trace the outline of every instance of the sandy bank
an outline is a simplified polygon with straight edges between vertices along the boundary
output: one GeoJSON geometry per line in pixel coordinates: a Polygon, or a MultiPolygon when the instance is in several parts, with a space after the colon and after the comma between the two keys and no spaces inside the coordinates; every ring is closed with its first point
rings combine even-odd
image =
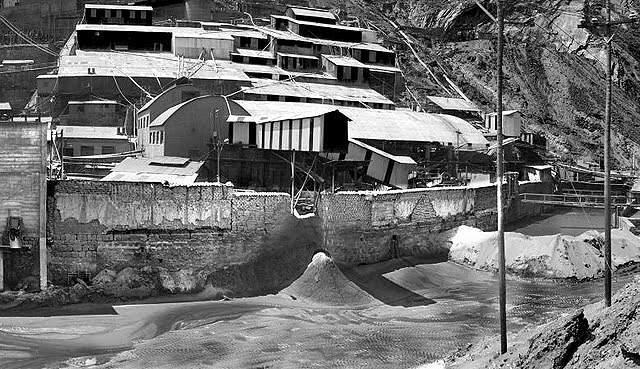
{"type": "MultiPolygon", "coordinates": [[[[589,231],[577,236],[558,235],[542,236],[529,236],[512,232],[505,232],[506,266],[508,272],[517,275],[532,277],[589,279],[601,276],[604,269],[604,261],[602,247],[602,233],[589,231]]],[[[484,232],[473,227],[461,226],[451,233],[449,259],[479,269],[493,271],[497,270],[497,258],[498,254],[496,232],[484,232]]],[[[640,238],[625,230],[615,229],[612,232],[612,267],[615,271],[621,266],[640,262],[640,238]]]]}

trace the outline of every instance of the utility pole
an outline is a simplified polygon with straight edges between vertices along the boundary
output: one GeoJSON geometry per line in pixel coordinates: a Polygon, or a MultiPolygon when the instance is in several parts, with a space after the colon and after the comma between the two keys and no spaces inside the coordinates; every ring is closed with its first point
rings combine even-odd
{"type": "Polygon", "coordinates": [[[507,353],[506,305],[506,288],[505,255],[504,220],[503,189],[504,167],[503,138],[503,105],[502,101],[503,89],[503,61],[504,39],[504,22],[503,5],[502,0],[496,0],[497,14],[498,37],[497,54],[497,140],[496,163],[497,185],[497,221],[498,233],[497,238],[499,258],[499,316],[500,324],[501,354],[507,353]]]}
{"type": "Polygon", "coordinates": [[[604,253],[605,261],[604,265],[605,283],[605,307],[611,307],[611,181],[610,177],[611,173],[610,159],[611,143],[611,113],[612,91],[612,77],[611,72],[612,64],[611,60],[612,52],[611,17],[611,1],[607,0],[606,5],[607,19],[605,28],[606,30],[606,60],[605,64],[606,72],[606,94],[605,117],[604,154],[605,179],[604,184],[605,208],[605,219],[604,226],[605,238],[604,253]]]}

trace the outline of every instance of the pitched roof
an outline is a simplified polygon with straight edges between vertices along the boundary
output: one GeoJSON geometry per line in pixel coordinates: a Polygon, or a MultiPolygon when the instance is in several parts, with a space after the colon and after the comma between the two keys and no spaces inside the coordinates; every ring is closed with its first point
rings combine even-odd
{"type": "Polygon", "coordinates": [[[289,6],[289,7],[295,16],[304,16],[309,17],[329,19],[333,20],[337,20],[335,14],[327,10],[315,8],[298,7],[294,6],[289,6]]]}
{"type": "Polygon", "coordinates": [[[145,158],[136,158],[130,157],[125,159],[114,167],[109,175],[100,180],[103,181],[143,182],[162,183],[169,182],[169,184],[180,185],[193,184],[198,176],[198,172],[204,163],[200,161],[191,161],[185,158],[169,157],[145,158]]]}
{"type": "Polygon", "coordinates": [[[293,103],[284,103],[268,101],[258,101],[236,100],[234,102],[244,109],[248,113],[255,118],[255,122],[260,123],[316,117],[332,112],[339,111],[338,107],[333,105],[293,103]]]}
{"type": "Polygon", "coordinates": [[[348,56],[330,55],[326,54],[322,54],[322,57],[327,60],[336,65],[340,66],[344,66],[364,68],[368,66],[353,58],[348,56]]]}
{"type": "Polygon", "coordinates": [[[349,126],[349,138],[394,141],[427,142],[437,142],[445,145],[452,144],[466,145],[470,143],[473,148],[486,148],[488,142],[481,132],[475,128],[468,122],[460,118],[449,115],[424,113],[405,110],[385,110],[341,107],[338,109],[351,119],[349,126]]]}
{"type": "Polygon", "coordinates": [[[444,110],[463,111],[468,111],[477,112],[482,111],[474,104],[466,100],[459,98],[440,97],[434,96],[427,96],[427,98],[442,109],[444,110]]]}

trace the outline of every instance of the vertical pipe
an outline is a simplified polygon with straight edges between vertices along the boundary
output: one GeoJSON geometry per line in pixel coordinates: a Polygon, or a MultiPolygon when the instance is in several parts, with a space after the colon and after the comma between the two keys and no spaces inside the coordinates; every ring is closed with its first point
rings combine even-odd
{"type": "Polygon", "coordinates": [[[292,151],[291,170],[291,201],[290,208],[291,214],[294,214],[294,206],[295,186],[295,151],[296,150],[292,151]]]}
{"type": "Polygon", "coordinates": [[[502,101],[503,89],[503,60],[504,38],[504,20],[502,0],[496,0],[497,7],[498,29],[497,64],[497,150],[496,154],[497,190],[498,241],[499,261],[499,316],[500,322],[501,354],[507,353],[506,307],[506,290],[505,257],[504,222],[503,187],[504,167],[503,138],[503,105],[502,101]]]}
{"type": "Polygon", "coordinates": [[[610,179],[611,169],[610,165],[611,133],[611,120],[612,82],[611,69],[612,65],[611,56],[612,52],[611,47],[611,1],[607,0],[606,47],[606,64],[605,62],[607,84],[606,91],[605,121],[604,150],[605,181],[604,185],[605,207],[605,221],[604,225],[605,237],[604,253],[605,261],[605,306],[611,306],[611,184],[610,179]]]}

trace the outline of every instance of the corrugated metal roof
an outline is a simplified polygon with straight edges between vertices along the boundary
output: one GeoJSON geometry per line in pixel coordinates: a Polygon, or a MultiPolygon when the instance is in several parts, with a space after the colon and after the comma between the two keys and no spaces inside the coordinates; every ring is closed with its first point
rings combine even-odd
{"type": "MultiPolygon", "coordinates": [[[[355,139],[349,138],[349,142],[366,149],[376,153],[393,161],[398,163],[410,165],[414,165],[418,164],[410,157],[406,156],[400,156],[394,155],[367,144],[355,139]]],[[[349,155],[347,153],[347,160],[349,159],[349,155]]]]}
{"type": "Polygon", "coordinates": [[[364,109],[341,107],[338,109],[351,119],[349,126],[349,138],[394,141],[425,142],[436,142],[446,145],[459,143],[460,146],[470,144],[475,148],[486,148],[488,142],[481,132],[475,128],[468,122],[460,118],[443,114],[433,114],[402,110],[390,110],[364,109]]]}
{"type": "Polygon", "coordinates": [[[3,66],[4,65],[17,65],[34,64],[34,60],[28,59],[6,59],[2,61],[3,66]]]}
{"type": "Polygon", "coordinates": [[[236,52],[231,54],[251,57],[262,58],[274,59],[275,58],[273,54],[269,51],[254,50],[250,49],[246,49],[238,48],[236,52]]]}
{"type": "Polygon", "coordinates": [[[170,117],[176,112],[184,106],[188,104],[191,100],[189,100],[169,108],[157,116],[149,125],[150,127],[163,126],[170,117]]]}
{"type": "Polygon", "coordinates": [[[479,130],[463,119],[449,115],[422,113],[406,110],[393,110],[367,109],[317,104],[290,102],[256,101],[234,101],[254,117],[265,117],[270,121],[299,118],[290,118],[304,115],[308,117],[321,115],[337,110],[351,120],[349,124],[349,138],[359,140],[364,139],[394,141],[425,142],[436,142],[446,145],[450,144],[455,145],[457,141],[461,147],[470,143],[474,149],[486,149],[489,143],[479,130]]]}
{"type": "Polygon", "coordinates": [[[70,101],[69,100],[68,105],[117,105],[120,103],[119,102],[112,100],[91,100],[89,101],[70,101]]]}
{"type": "Polygon", "coordinates": [[[64,138],[91,139],[104,139],[128,141],[128,137],[126,135],[118,134],[119,127],[107,127],[85,126],[62,126],[60,125],[56,127],[57,133],[63,132],[64,138]]]}
{"type": "Polygon", "coordinates": [[[360,101],[368,104],[375,103],[394,105],[393,102],[376,91],[369,88],[363,88],[341,85],[295,82],[290,82],[256,79],[252,79],[253,87],[244,87],[245,94],[262,95],[274,95],[283,96],[302,97],[318,99],[360,102],[360,101]]]}
{"type": "Polygon", "coordinates": [[[463,111],[481,111],[476,105],[471,102],[465,100],[460,98],[439,97],[435,96],[427,96],[428,99],[438,106],[444,110],[463,111]]]}
{"type": "Polygon", "coordinates": [[[318,60],[318,58],[314,56],[310,55],[296,54],[289,53],[277,52],[277,55],[295,58],[306,59],[318,60]]]}
{"type": "Polygon", "coordinates": [[[322,54],[322,57],[326,59],[332,63],[339,66],[344,66],[353,67],[366,68],[367,66],[359,61],[351,57],[345,56],[332,55],[322,54]]]}
{"type": "Polygon", "coordinates": [[[300,20],[280,15],[271,15],[272,18],[281,19],[287,20],[287,21],[299,24],[324,28],[329,28],[337,30],[351,31],[360,32],[364,31],[368,31],[367,29],[356,27],[348,26],[337,24],[318,23],[309,21],[300,20]]]}
{"type": "Polygon", "coordinates": [[[182,185],[194,183],[198,175],[198,172],[203,164],[203,162],[197,161],[193,161],[183,158],[168,157],[148,158],[133,158],[129,157],[115,166],[111,173],[100,181],[147,182],[177,184],[182,185]],[[153,163],[160,163],[164,162],[171,163],[168,165],[158,165],[153,163]],[[185,163],[181,165],[171,164],[172,163],[185,163]]]}
{"type": "Polygon", "coordinates": [[[121,5],[99,4],[85,4],[85,9],[107,9],[134,10],[149,11],[153,11],[153,8],[150,6],[145,6],[125,5],[121,5]]]}
{"type": "Polygon", "coordinates": [[[287,103],[267,101],[257,101],[235,100],[233,101],[239,105],[253,117],[257,123],[273,122],[285,120],[300,119],[316,117],[332,112],[339,111],[337,106],[319,104],[287,103]]]}
{"type": "Polygon", "coordinates": [[[0,102],[0,111],[8,111],[12,110],[11,106],[9,102],[0,102]]]}
{"type": "Polygon", "coordinates": [[[281,39],[297,41],[302,41],[320,45],[327,45],[340,47],[366,50],[389,53],[393,53],[394,52],[379,44],[374,43],[362,42],[358,43],[338,41],[323,39],[303,37],[290,31],[283,31],[265,27],[256,27],[256,29],[277,39],[281,39]]]}
{"type": "Polygon", "coordinates": [[[228,124],[229,123],[253,123],[257,122],[257,121],[256,117],[250,116],[229,115],[227,119],[228,124]]]}
{"type": "MultiPolygon", "coordinates": [[[[178,77],[180,61],[178,57],[170,53],[152,53],[84,51],[78,50],[74,56],[61,56],[57,75],[62,77],[91,76],[101,76],[132,77],[165,78],[174,79],[178,77]],[[95,73],[89,74],[88,68],[95,69],[95,73]]],[[[202,67],[198,67],[201,62],[195,59],[184,59],[184,68],[188,70],[193,69],[197,71],[191,76],[191,80],[221,80],[248,81],[249,79],[244,73],[231,65],[207,60],[202,67]]]]}
{"type": "Polygon", "coordinates": [[[331,12],[327,10],[312,8],[298,7],[290,6],[289,9],[291,9],[293,13],[297,16],[304,16],[311,17],[328,19],[337,20],[337,17],[331,12]]]}
{"type": "MultiPolygon", "coordinates": [[[[507,111],[503,111],[503,116],[508,116],[521,112],[518,110],[505,110],[507,111]]],[[[497,114],[497,112],[490,112],[492,113],[488,113],[485,115],[492,116],[496,116],[497,114]]]]}

